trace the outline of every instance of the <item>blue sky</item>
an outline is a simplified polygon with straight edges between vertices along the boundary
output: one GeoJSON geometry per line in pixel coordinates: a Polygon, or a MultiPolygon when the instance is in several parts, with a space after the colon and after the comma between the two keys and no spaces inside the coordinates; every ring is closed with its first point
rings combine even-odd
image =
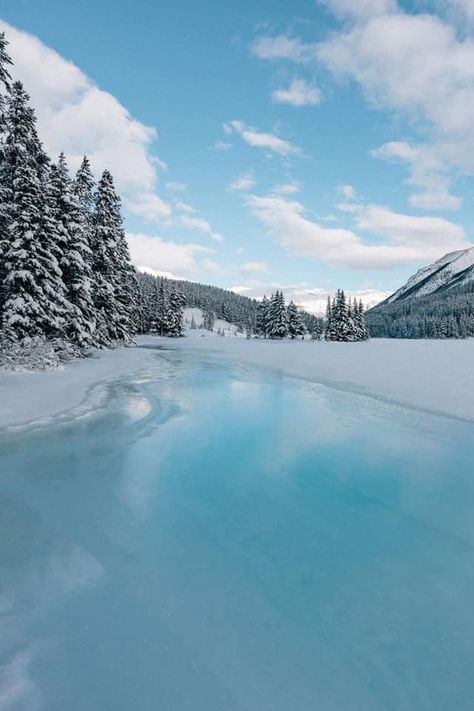
{"type": "Polygon", "coordinates": [[[64,148],[74,168],[83,152],[89,153],[97,171],[109,165],[122,192],[132,255],[137,265],[183,277],[216,284],[258,296],[278,287],[307,307],[316,310],[328,292],[341,286],[372,301],[397,288],[415,269],[449,251],[470,246],[473,232],[474,112],[474,3],[470,0],[445,0],[397,4],[395,0],[319,0],[215,2],[117,1],[2,0],[0,11],[16,63],[15,75],[23,80],[37,107],[41,134],[52,155],[64,148]]]}

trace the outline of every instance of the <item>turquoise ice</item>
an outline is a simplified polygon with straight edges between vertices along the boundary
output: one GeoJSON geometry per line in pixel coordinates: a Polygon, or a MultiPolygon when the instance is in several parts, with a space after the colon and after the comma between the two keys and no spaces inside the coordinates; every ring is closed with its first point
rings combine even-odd
{"type": "Polygon", "coordinates": [[[67,418],[20,431],[3,431],[0,443],[0,708],[28,711],[351,711],[472,709],[474,641],[474,431],[471,424],[400,408],[368,397],[236,366],[222,366],[200,355],[157,351],[155,368],[116,382],[100,396],[89,394],[96,410],[80,409],[67,418]]]}

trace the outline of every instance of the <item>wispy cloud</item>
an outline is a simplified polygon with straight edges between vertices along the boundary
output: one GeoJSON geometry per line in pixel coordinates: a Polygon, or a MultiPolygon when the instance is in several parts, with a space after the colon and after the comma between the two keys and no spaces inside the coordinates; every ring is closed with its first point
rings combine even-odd
{"type": "Polygon", "coordinates": [[[256,183],[255,178],[254,170],[250,170],[243,173],[230,183],[229,188],[234,191],[240,191],[244,192],[249,190],[254,187],[256,183]]]}
{"type": "Polygon", "coordinates": [[[421,139],[418,146],[412,139],[410,150],[403,150],[410,144],[405,141],[398,142],[398,153],[396,144],[388,144],[388,149],[379,151],[377,157],[392,159],[396,157],[406,163],[410,172],[409,184],[414,187],[410,202],[415,207],[423,209],[457,209],[461,200],[451,193],[451,182],[459,175],[474,175],[474,37],[466,30],[465,21],[474,19],[474,3],[470,0],[447,0],[436,5],[446,16],[432,12],[407,12],[394,0],[316,0],[343,24],[319,42],[306,42],[294,36],[260,36],[250,49],[253,55],[265,60],[285,60],[300,64],[311,63],[329,72],[336,78],[350,78],[359,84],[370,108],[392,111],[406,119],[410,133],[418,132],[421,139]]]}
{"type": "Polygon", "coordinates": [[[269,271],[268,266],[264,263],[260,261],[253,262],[248,262],[240,265],[240,271],[245,274],[267,273],[269,271]]]}
{"type": "Polygon", "coordinates": [[[223,236],[219,233],[213,230],[208,221],[197,215],[182,214],[175,216],[172,220],[172,224],[180,226],[184,228],[201,232],[207,235],[216,242],[222,243],[224,240],[223,236]]]}
{"type": "Polygon", "coordinates": [[[287,104],[295,107],[312,106],[319,104],[322,99],[321,93],[317,86],[313,83],[309,83],[302,79],[293,79],[289,87],[275,90],[272,95],[273,100],[278,103],[287,104]]]}
{"type": "Polygon", "coordinates": [[[288,252],[317,258],[349,269],[389,269],[409,264],[421,263],[438,258],[448,251],[469,246],[463,228],[440,217],[425,217],[400,214],[383,207],[374,205],[359,205],[354,217],[356,229],[373,234],[377,241],[365,240],[353,230],[335,227],[326,227],[306,217],[304,207],[300,202],[272,194],[264,196],[250,195],[246,202],[258,220],[263,223],[288,252]]]}
{"type": "Polygon", "coordinates": [[[296,146],[272,133],[262,132],[250,126],[239,120],[234,120],[224,124],[224,131],[229,134],[234,133],[238,134],[248,145],[269,150],[283,156],[298,155],[301,153],[300,149],[296,146]]]}
{"type": "Polygon", "coordinates": [[[277,35],[275,36],[262,36],[257,38],[251,46],[251,53],[258,58],[266,60],[289,60],[298,63],[304,64],[314,59],[316,46],[315,44],[309,44],[302,42],[297,38],[284,35],[277,35]]]}
{"type": "Polygon", "coordinates": [[[194,276],[203,268],[200,264],[199,259],[213,253],[213,249],[196,244],[178,244],[174,242],[165,240],[158,236],[154,236],[138,233],[128,233],[127,238],[133,263],[138,267],[144,267],[161,273],[165,272],[180,276],[181,278],[194,276]]]}

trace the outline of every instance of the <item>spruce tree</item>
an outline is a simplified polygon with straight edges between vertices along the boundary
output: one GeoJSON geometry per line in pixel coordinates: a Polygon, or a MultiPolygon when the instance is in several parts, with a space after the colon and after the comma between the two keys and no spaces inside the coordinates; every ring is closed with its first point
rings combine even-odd
{"type": "Polygon", "coordinates": [[[258,305],[257,318],[256,326],[258,335],[262,336],[267,339],[268,331],[269,309],[269,301],[265,294],[262,300],[258,305]]]}
{"type": "Polygon", "coordinates": [[[13,63],[7,51],[8,42],[5,37],[5,33],[1,31],[0,36],[0,326],[1,324],[1,314],[6,294],[5,280],[6,276],[5,267],[5,257],[9,239],[8,230],[8,223],[9,207],[11,200],[11,194],[4,181],[5,165],[5,146],[8,127],[6,114],[8,109],[8,104],[10,89],[11,76],[9,72],[9,68],[13,63]]]}
{"type": "Polygon", "coordinates": [[[288,330],[288,335],[293,339],[300,336],[304,335],[306,331],[301,314],[296,306],[291,300],[287,310],[288,330]]]}
{"type": "Polygon", "coordinates": [[[3,306],[3,328],[11,336],[22,338],[35,335],[43,335],[47,337],[64,335],[64,316],[67,309],[61,272],[58,264],[54,240],[50,227],[51,218],[48,202],[45,198],[43,152],[36,133],[34,112],[29,104],[29,98],[20,82],[15,82],[12,89],[7,116],[8,133],[5,146],[2,181],[8,195],[8,211],[7,244],[4,250],[5,275],[4,279],[5,299],[3,306]]]}
{"type": "Polygon", "coordinates": [[[94,231],[92,236],[93,264],[93,297],[97,321],[96,331],[98,342],[102,345],[110,344],[115,341],[129,342],[132,328],[130,313],[133,306],[132,299],[132,291],[135,279],[135,274],[131,265],[128,249],[123,229],[120,208],[120,201],[115,191],[112,177],[109,171],[105,170],[99,183],[96,197],[94,223],[94,231]]]}
{"type": "Polygon", "coordinates": [[[170,293],[168,299],[166,334],[171,337],[178,337],[182,335],[183,329],[183,312],[186,301],[183,294],[177,290],[173,289],[170,293]]]}
{"type": "Polygon", "coordinates": [[[288,322],[283,293],[277,290],[271,297],[268,312],[268,323],[267,332],[269,337],[273,339],[281,339],[286,337],[288,332],[288,322]]]}
{"type": "Polygon", "coordinates": [[[65,331],[67,338],[80,347],[86,347],[92,345],[95,328],[94,306],[92,296],[92,252],[89,245],[88,226],[83,218],[79,200],[74,191],[67,167],[65,156],[61,153],[57,166],[53,166],[50,173],[50,199],[58,245],[60,249],[59,265],[62,271],[66,294],[70,306],[67,313],[65,331]]]}

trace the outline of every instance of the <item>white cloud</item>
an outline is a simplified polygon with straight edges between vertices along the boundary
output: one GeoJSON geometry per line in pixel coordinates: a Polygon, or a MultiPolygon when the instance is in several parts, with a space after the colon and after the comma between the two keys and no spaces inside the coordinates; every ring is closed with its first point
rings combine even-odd
{"type": "Polygon", "coordinates": [[[357,193],[353,186],[345,184],[346,185],[340,185],[338,188],[339,193],[347,200],[356,200],[357,198],[357,193]]]}
{"type": "Polygon", "coordinates": [[[378,206],[362,206],[356,217],[356,227],[376,234],[378,242],[364,242],[360,236],[351,230],[333,227],[329,228],[311,220],[304,215],[304,209],[301,203],[273,195],[263,196],[251,195],[246,201],[256,218],[269,228],[270,232],[288,252],[315,257],[346,268],[357,269],[388,269],[412,263],[423,263],[440,257],[446,252],[468,246],[462,228],[442,218],[412,216],[399,214],[378,206]]]}
{"type": "Polygon", "coordinates": [[[235,191],[245,191],[249,190],[255,186],[255,176],[253,170],[249,170],[237,177],[235,180],[230,183],[229,188],[235,191]]]}
{"type": "Polygon", "coordinates": [[[162,273],[171,273],[179,275],[181,278],[195,274],[200,270],[198,259],[201,255],[211,254],[214,250],[195,244],[179,244],[164,240],[158,236],[129,233],[127,237],[132,260],[135,266],[162,273]]]}
{"type": "Polygon", "coordinates": [[[61,150],[65,152],[72,167],[77,168],[83,155],[87,153],[97,174],[107,167],[112,172],[119,190],[132,210],[144,215],[146,219],[155,219],[169,213],[169,208],[156,192],[158,158],[152,154],[152,146],[157,131],[133,118],[114,96],[98,87],[77,67],[43,44],[35,37],[0,21],[0,29],[5,31],[10,44],[9,50],[14,60],[14,77],[21,80],[30,94],[38,116],[39,132],[48,152],[55,158],[61,150]]]}
{"type": "Polygon", "coordinates": [[[467,246],[465,233],[462,227],[443,218],[438,217],[406,215],[394,212],[387,208],[370,204],[357,214],[356,223],[359,229],[367,230],[400,245],[404,245],[435,250],[448,251],[451,247],[456,249],[467,246]]]}
{"type": "Polygon", "coordinates": [[[190,214],[196,213],[196,209],[193,206],[186,202],[180,200],[176,200],[173,204],[175,210],[186,213],[192,213],[190,214]]]}
{"type": "Polygon", "coordinates": [[[429,145],[420,145],[416,146],[407,142],[396,141],[387,143],[370,152],[373,157],[389,161],[398,161],[405,162],[410,168],[411,176],[407,183],[422,191],[411,195],[410,204],[415,207],[427,210],[439,209],[444,210],[455,210],[459,208],[462,202],[460,198],[450,193],[450,180],[443,172],[444,166],[437,149],[429,145]]]}
{"type": "Polygon", "coordinates": [[[461,198],[453,195],[449,192],[447,181],[438,188],[428,189],[420,193],[411,194],[409,202],[412,206],[422,210],[458,210],[462,203],[461,198]]]}
{"type": "Polygon", "coordinates": [[[252,54],[260,59],[269,60],[284,59],[299,63],[305,63],[315,58],[315,45],[303,43],[298,38],[290,37],[283,35],[278,35],[273,37],[263,36],[256,39],[251,48],[252,54]]]}
{"type": "Polygon", "coordinates": [[[173,219],[173,223],[185,228],[199,231],[207,235],[217,242],[221,243],[225,240],[220,233],[214,231],[208,222],[208,221],[203,218],[198,216],[182,215],[178,215],[173,219]]]}
{"type": "Polygon", "coordinates": [[[130,212],[141,216],[146,222],[154,222],[158,221],[163,217],[168,216],[171,212],[170,206],[161,199],[157,194],[151,193],[145,193],[142,195],[138,195],[134,198],[126,198],[125,201],[126,206],[130,212]]]}
{"type": "Polygon", "coordinates": [[[272,97],[276,102],[291,105],[295,107],[300,107],[319,104],[322,98],[318,87],[301,79],[293,79],[289,87],[285,89],[281,88],[273,92],[272,97]]]}
{"type": "Polygon", "coordinates": [[[290,195],[298,193],[300,190],[299,184],[295,182],[290,182],[292,183],[287,183],[275,186],[272,190],[272,192],[277,194],[290,195]]]}
{"type": "Polygon", "coordinates": [[[249,262],[245,263],[240,266],[240,271],[245,274],[266,273],[269,271],[268,266],[262,262],[257,261],[253,262],[249,262]]]}
{"type": "MultiPolygon", "coordinates": [[[[461,36],[451,24],[434,14],[409,14],[394,6],[388,14],[377,13],[355,21],[352,26],[335,33],[329,39],[318,46],[318,58],[336,76],[353,78],[362,88],[369,103],[377,108],[394,110],[422,132],[425,143],[415,147],[403,141],[388,143],[374,154],[378,157],[397,158],[406,162],[410,168],[410,183],[422,191],[411,200],[413,205],[428,208],[454,209],[459,206],[459,199],[450,194],[450,179],[459,173],[474,174],[474,41],[471,35],[461,36]]],[[[328,5],[337,6],[336,1],[328,5]]]]}
{"type": "Polygon", "coordinates": [[[299,148],[271,133],[261,132],[239,120],[234,120],[224,124],[224,130],[229,134],[235,132],[249,145],[253,147],[264,148],[283,156],[295,154],[300,154],[299,148]]]}
{"type": "Polygon", "coordinates": [[[407,182],[417,190],[410,198],[410,203],[415,207],[426,210],[440,209],[445,210],[454,210],[459,208],[462,202],[460,198],[450,193],[450,179],[444,172],[446,166],[442,159],[439,148],[428,144],[415,145],[405,142],[388,142],[371,152],[375,158],[381,158],[388,161],[398,160],[406,163],[410,168],[411,177],[407,182]]]}
{"type": "MultiPolygon", "coordinates": [[[[321,64],[337,78],[349,78],[358,83],[370,107],[391,111],[407,120],[411,131],[416,130],[423,138],[423,144],[414,146],[402,141],[389,144],[387,150],[379,150],[377,158],[397,158],[406,162],[410,172],[409,182],[414,189],[410,204],[423,209],[456,209],[460,204],[460,199],[451,194],[451,182],[457,175],[474,175],[474,37],[460,22],[457,26],[442,16],[427,12],[406,13],[395,0],[319,0],[321,4],[343,21],[341,28],[333,32],[323,41],[311,43],[303,42],[295,37],[260,37],[253,46],[254,55],[266,59],[286,59],[294,62],[311,61],[321,64]]],[[[465,18],[474,18],[474,2],[470,0],[440,0],[438,5],[464,12],[465,18]]]]}

